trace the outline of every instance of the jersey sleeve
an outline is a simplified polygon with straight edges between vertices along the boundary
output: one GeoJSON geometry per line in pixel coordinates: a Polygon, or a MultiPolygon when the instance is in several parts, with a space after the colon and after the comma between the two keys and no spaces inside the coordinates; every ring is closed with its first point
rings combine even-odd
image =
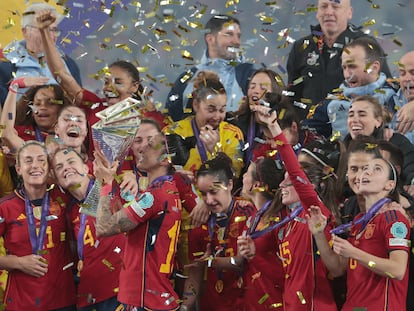
{"type": "Polygon", "coordinates": [[[189,254],[189,256],[190,260],[194,260],[203,256],[206,249],[209,238],[208,236],[208,232],[207,225],[203,225],[200,227],[198,227],[190,230],[188,234],[189,254]]]}
{"type": "Polygon", "coordinates": [[[129,219],[138,225],[145,222],[153,217],[159,213],[162,212],[166,203],[162,201],[163,197],[161,193],[145,192],[139,196],[137,200],[131,202],[126,206],[125,211],[126,214],[129,219]]]}
{"type": "Polygon", "coordinates": [[[287,140],[284,134],[282,133],[275,137],[277,144],[277,149],[285,165],[286,171],[288,172],[290,179],[293,184],[296,191],[305,210],[306,210],[313,205],[322,207],[326,209],[325,205],[322,203],[314,189],[314,187],[306,175],[298,162],[297,157],[292,148],[290,144],[288,144],[287,140]]]}
{"type": "Polygon", "coordinates": [[[399,250],[404,250],[408,252],[410,251],[410,226],[405,216],[400,212],[396,210],[386,211],[383,215],[386,223],[385,228],[385,237],[388,251],[399,250]]]}

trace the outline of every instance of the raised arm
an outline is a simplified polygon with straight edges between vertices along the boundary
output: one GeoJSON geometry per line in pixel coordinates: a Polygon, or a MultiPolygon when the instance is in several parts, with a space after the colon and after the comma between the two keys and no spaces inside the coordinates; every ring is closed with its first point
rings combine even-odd
{"type": "Polygon", "coordinates": [[[37,85],[43,85],[48,82],[48,78],[42,77],[29,77],[23,78],[23,77],[15,80],[10,84],[9,91],[1,114],[0,123],[4,126],[2,134],[2,138],[10,149],[17,150],[24,142],[24,140],[18,136],[16,129],[15,131],[16,108],[17,98],[17,94],[19,87],[29,87],[37,85]]]}
{"type": "Polygon", "coordinates": [[[137,224],[129,218],[124,208],[112,214],[111,205],[111,197],[112,183],[119,163],[115,162],[110,166],[109,162],[99,150],[95,151],[94,170],[94,174],[97,180],[103,184],[97,210],[96,223],[96,233],[98,237],[115,235],[122,232],[126,232],[135,228],[137,224]]]}
{"type": "Polygon", "coordinates": [[[312,206],[308,211],[308,215],[305,215],[308,225],[309,229],[313,236],[316,243],[321,257],[325,265],[334,278],[342,275],[346,272],[348,260],[334,252],[329,243],[326,237],[325,230],[327,223],[327,217],[321,213],[320,207],[316,206],[312,206]]]}
{"type": "Polygon", "coordinates": [[[49,10],[38,12],[36,17],[37,25],[41,34],[45,52],[46,56],[47,63],[50,71],[61,86],[64,90],[74,101],[77,104],[81,103],[82,99],[82,88],[71,74],[71,73],[67,71],[64,61],[60,55],[55,43],[49,33],[49,26],[55,22],[56,18],[49,10]]]}
{"type": "Polygon", "coordinates": [[[322,206],[323,204],[320,200],[312,184],[301,167],[293,150],[290,144],[288,143],[278,122],[276,112],[265,106],[256,105],[252,107],[252,111],[257,111],[256,116],[261,122],[266,124],[273,137],[274,141],[272,147],[273,148],[277,149],[284,163],[286,170],[295,189],[305,210],[311,206],[314,205],[322,206]]]}

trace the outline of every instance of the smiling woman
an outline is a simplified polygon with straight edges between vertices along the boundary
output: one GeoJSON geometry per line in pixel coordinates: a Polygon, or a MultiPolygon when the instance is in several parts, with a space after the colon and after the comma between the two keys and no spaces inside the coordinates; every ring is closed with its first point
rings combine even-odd
{"type": "Polygon", "coordinates": [[[57,85],[37,85],[46,83],[47,79],[40,77],[36,78],[20,78],[13,81],[6,99],[1,116],[1,123],[6,126],[3,132],[3,139],[10,148],[16,150],[27,140],[36,140],[43,143],[49,134],[54,134],[54,127],[57,120],[57,116],[62,108],[64,108],[69,102],[65,96],[62,89],[57,85]],[[27,92],[23,94],[19,101],[16,103],[17,92],[20,86],[26,86],[30,87],[27,92]]]}
{"type": "Polygon", "coordinates": [[[75,291],[72,273],[70,266],[71,259],[67,234],[67,224],[62,194],[58,188],[48,188],[47,182],[49,171],[47,151],[43,143],[35,141],[29,141],[18,149],[17,154],[16,170],[23,180],[23,186],[16,189],[14,193],[0,202],[0,216],[2,220],[0,227],[0,236],[4,236],[4,245],[7,250],[7,255],[0,256],[0,268],[13,272],[9,274],[4,301],[7,301],[8,308],[22,310],[53,310],[57,309],[68,311],[76,310],[75,301],[75,291]]]}
{"type": "Polygon", "coordinates": [[[402,171],[401,178],[403,185],[410,185],[414,177],[414,146],[404,135],[394,132],[390,135],[384,135],[391,130],[385,128],[385,120],[389,119],[388,115],[385,111],[383,107],[375,97],[369,95],[365,95],[354,98],[352,102],[348,113],[347,122],[349,133],[344,139],[345,146],[348,146],[351,141],[355,139],[360,135],[368,136],[372,136],[378,139],[385,139],[387,140],[402,150],[404,154],[404,165],[402,171]]]}

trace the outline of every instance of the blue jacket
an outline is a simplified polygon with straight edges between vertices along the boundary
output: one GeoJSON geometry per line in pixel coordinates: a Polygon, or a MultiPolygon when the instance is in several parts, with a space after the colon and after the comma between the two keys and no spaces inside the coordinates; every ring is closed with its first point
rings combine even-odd
{"type": "MultiPolygon", "coordinates": [[[[395,112],[399,110],[398,109],[403,107],[404,105],[408,103],[408,101],[403,94],[402,90],[400,88],[397,93],[393,96],[395,105],[395,112]]],[[[413,145],[414,143],[414,130],[404,134],[410,141],[413,145]]],[[[397,121],[397,117],[395,113],[391,124],[389,127],[395,130],[396,130],[397,121]]]]}
{"type": "MultiPolygon", "coordinates": [[[[48,84],[58,84],[49,69],[46,63],[44,64],[39,63],[38,59],[29,54],[26,48],[26,42],[22,40],[20,41],[16,41],[5,47],[3,51],[8,61],[4,61],[0,62],[0,103],[3,105],[7,96],[9,84],[12,79],[24,76],[44,76],[50,78],[48,84]]],[[[81,86],[80,70],[74,60],[67,56],[62,54],[62,58],[64,59],[67,69],[81,86]]],[[[27,89],[22,89],[18,91],[24,93],[27,89]]]]}
{"type": "Polygon", "coordinates": [[[223,84],[227,94],[227,111],[234,111],[238,109],[239,103],[242,98],[247,92],[250,75],[255,71],[254,65],[250,63],[245,63],[242,58],[237,61],[229,61],[221,59],[211,59],[207,57],[207,50],[201,60],[199,65],[193,67],[179,75],[169,93],[165,105],[171,118],[175,121],[181,120],[184,116],[184,110],[188,108],[192,111],[192,105],[191,94],[193,90],[193,84],[189,83],[198,71],[206,70],[215,72],[219,75],[220,79],[223,84]]]}
{"type": "Polygon", "coordinates": [[[349,88],[346,84],[342,83],[339,88],[342,92],[338,94],[328,95],[328,100],[326,100],[316,107],[314,114],[303,120],[302,128],[315,130],[317,133],[326,137],[330,137],[333,132],[340,132],[340,139],[343,139],[348,134],[347,119],[348,112],[352,99],[358,96],[365,95],[371,95],[375,97],[390,111],[394,111],[394,102],[393,95],[395,95],[396,91],[393,85],[388,83],[385,74],[381,73],[378,79],[374,82],[364,86],[349,88]]]}

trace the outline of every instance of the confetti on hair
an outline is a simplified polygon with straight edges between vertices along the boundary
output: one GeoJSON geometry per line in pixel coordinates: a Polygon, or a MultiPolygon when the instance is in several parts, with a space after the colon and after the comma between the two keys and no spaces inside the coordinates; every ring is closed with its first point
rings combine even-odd
{"type": "Polygon", "coordinates": [[[213,186],[212,184],[211,189],[217,190],[221,189],[222,190],[228,190],[228,186],[227,188],[223,183],[219,182],[213,182],[213,186]]]}
{"type": "Polygon", "coordinates": [[[364,145],[366,145],[365,149],[367,150],[371,150],[377,148],[378,146],[377,144],[371,143],[367,143],[364,145]]]}

